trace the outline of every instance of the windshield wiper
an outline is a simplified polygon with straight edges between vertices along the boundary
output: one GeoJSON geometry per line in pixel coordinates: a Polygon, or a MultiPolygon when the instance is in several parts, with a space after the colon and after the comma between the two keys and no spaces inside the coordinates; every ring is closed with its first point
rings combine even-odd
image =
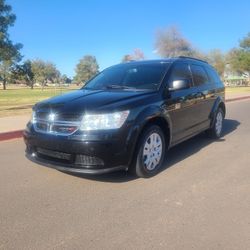
{"type": "Polygon", "coordinates": [[[105,86],[106,89],[136,89],[136,88],[124,85],[120,85],[113,84],[105,86]]]}

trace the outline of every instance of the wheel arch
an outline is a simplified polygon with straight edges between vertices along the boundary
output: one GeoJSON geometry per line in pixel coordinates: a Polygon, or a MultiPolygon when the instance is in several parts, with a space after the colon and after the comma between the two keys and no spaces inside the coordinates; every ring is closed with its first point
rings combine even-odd
{"type": "Polygon", "coordinates": [[[142,112],[141,113],[137,118],[136,127],[137,132],[135,133],[137,134],[135,138],[134,139],[135,141],[132,152],[132,156],[130,160],[129,167],[132,165],[138,150],[139,144],[138,146],[141,137],[144,131],[149,127],[155,125],[159,126],[161,128],[165,138],[166,147],[167,149],[170,147],[171,143],[172,136],[171,134],[172,128],[172,124],[169,115],[165,113],[163,113],[156,107],[152,107],[149,109],[147,109],[142,112]]]}
{"type": "Polygon", "coordinates": [[[155,117],[153,117],[147,120],[141,129],[140,134],[139,132],[138,141],[139,139],[139,138],[147,128],[151,126],[156,125],[160,127],[163,133],[165,138],[166,146],[168,148],[170,144],[171,135],[170,128],[168,121],[163,117],[159,116],[155,117]]]}
{"type": "Polygon", "coordinates": [[[216,100],[211,111],[210,116],[211,123],[210,126],[212,126],[214,122],[215,116],[218,109],[219,108],[221,108],[223,110],[224,116],[225,118],[226,112],[226,108],[223,98],[219,96],[216,100]]]}

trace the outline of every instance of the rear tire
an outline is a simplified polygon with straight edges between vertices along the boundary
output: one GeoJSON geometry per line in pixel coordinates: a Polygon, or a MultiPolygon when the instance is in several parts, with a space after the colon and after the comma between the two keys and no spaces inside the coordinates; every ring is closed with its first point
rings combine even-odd
{"type": "Polygon", "coordinates": [[[212,126],[208,131],[207,129],[207,135],[211,138],[216,139],[220,138],[222,133],[223,127],[223,123],[225,114],[224,113],[222,109],[222,108],[219,107],[215,115],[215,117],[212,126]]]}
{"type": "Polygon", "coordinates": [[[136,150],[134,162],[129,170],[138,177],[147,178],[151,177],[158,173],[164,163],[166,147],[165,137],[162,130],[159,126],[154,125],[145,129],[139,139],[136,150]]]}

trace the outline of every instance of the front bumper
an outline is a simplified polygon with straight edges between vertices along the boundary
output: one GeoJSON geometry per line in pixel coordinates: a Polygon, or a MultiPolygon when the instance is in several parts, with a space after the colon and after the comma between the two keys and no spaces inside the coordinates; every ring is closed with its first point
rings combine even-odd
{"type": "Polygon", "coordinates": [[[32,154],[26,153],[26,157],[33,162],[44,166],[56,169],[60,171],[73,173],[92,174],[94,175],[99,174],[103,174],[121,170],[126,170],[127,168],[127,166],[119,166],[108,168],[92,169],[84,168],[80,168],[76,166],[67,164],[60,163],[60,164],[54,161],[45,160],[40,158],[36,156],[32,156],[32,154]]]}
{"type": "Polygon", "coordinates": [[[131,161],[135,144],[134,135],[131,128],[126,127],[121,131],[107,131],[103,132],[99,131],[86,134],[77,133],[70,136],[61,136],[39,133],[33,130],[31,123],[29,124],[23,135],[26,146],[26,157],[36,163],[57,169],[61,171],[77,173],[94,174],[102,174],[114,171],[127,169],[131,161]]]}

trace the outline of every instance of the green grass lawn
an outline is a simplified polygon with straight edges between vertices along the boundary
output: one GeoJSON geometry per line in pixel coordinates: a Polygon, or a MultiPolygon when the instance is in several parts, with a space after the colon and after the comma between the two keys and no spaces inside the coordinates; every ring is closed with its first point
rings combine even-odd
{"type": "MultiPolygon", "coordinates": [[[[6,86],[9,88],[6,90],[0,90],[0,117],[7,116],[15,115],[19,115],[31,113],[31,108],[35,103],[51,97],[57,95],[76,89],[81,87],[74,86],[61,88],[46,87],[43,91],[41,88],[34,88],[32,91],[30,88],[22,87],[24,88],[13,86],[6,86]]],[[[226,93],[230,94],[237,93],[250,93],[250,87],[226,87],[226,93]]]]}
{"type": "Polygon", "coordinates": [[[6,90],[0,90],[0,117],[12,115],[29,113],[31,110],[31,106],[35,104],[37,102],[44,100],[53,96],[59,95],[72,90],[77,88],[76,87],[72,88],[59,88],[61,89],[50,87],[52,88],[46,88],[43,90],[39,88],[35,88],[32,90],[28,88],[10,88],[6,90]]]}
{"type": "Polygon", "coordinates": [[[43,89],[45,90],[37,89],[32,89],[34,90],[28,89],[11,89],[5,91],[1,90],[0,93],[0,110],[3,107],[19,106],[22,105],[32,104],[50,97],[57,95],[59,95],[70,90],[66,89],[61,89],[63,90],[55,89],[43,89]]]}
{"type": "Polygon", "coordinates": [[[226,87],[226,93],[249,93],[250,95],[250,87],[226,87]]]}

